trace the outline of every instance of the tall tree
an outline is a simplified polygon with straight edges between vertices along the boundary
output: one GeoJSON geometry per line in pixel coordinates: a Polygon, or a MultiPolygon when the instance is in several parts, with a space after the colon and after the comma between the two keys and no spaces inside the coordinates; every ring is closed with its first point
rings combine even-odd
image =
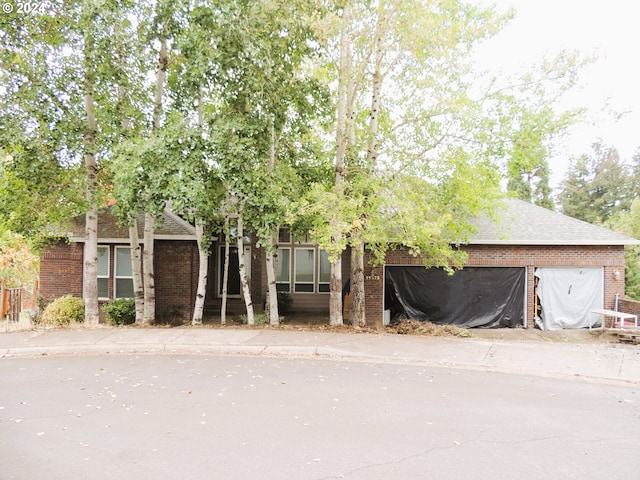
{"type": "Polygon", "coordinates": [[[633,185],[633,177],[628,167],[620,158],[615,148],[597,142],[592,145],[592,152],[571,160],[569,168],[561,186],[559,197],[563,213],[578,219],[592,223],[603,223],[610,219],[616,212],[629,210],[632,198],[636,193],[632,191],[633,185]]]}
{"type": "MultiPolygon", "coordinates": [[[[631,204],[629,210],[621,210],[615,213],[606,224],[609,227],[616,231],[634,238],[640,238],[640,197],[636,197],[631,204]]],[[[640,300],[640,246],[634,245],[625,247],[625,294],[631,298],[636,300],[640,300]]]]}
{"type": "MultiPolygon", "coordinates": [[[[323,110],[323,90],[308,72],[309,59],[315,48],[310,22],[314,13],[314,2],[303,0],[290,1],[278,0],[266,2],[250,0],[241,5],[231,1],[209,5],[203,1],[200,5],[203,17],[209,12],[209,41],[204,48],[213,54],[207,60],[211,72],[205,92],[209,96],[213,112],[205,121],[213,146],[213,158],[219,169],[236,209],[232,214],[238,229],[240,225],[257,236],[259,246],[265,249],[269,291],[268,300],[270,323],[277,324],[279,319],[275,275],[275,261],[277,230],[285,221],[287,205],[296,194],[293,164],[300,161],[305,147],[303,143],[314,117],[323,110]]],[[[238,244],[239,256],[244,251],[238,244]]]]}
{"type": "MultiPolygon", "coordinates": [[[[2,31],[7,49],[3,50],[2,76],[5,105],[9,106],[5,132],[11,137],[7,143],[9,156],[21,163],[38,149],[42,157],[36,163],[50,166],[56,175],[49,180],[31,178],[27,191],[36,182],[43,182],[34,189],[45,190],[47,181],[64,178],[61,171],[82,170],[83,174],[80,181],[60,183],[57,196],[75,206],[78,192],[82,191],[85,197],[80,210],[85,213],[86,221],[83,284],[83,295],[85,299],[85,322],[98,323],[97,278],[97,209],[102,203],[100,169],[111,143],[115,117],[109,107],[115,103],[113,72],[111,68],[113,57],[110,41],[113,30],[111,10],[121,11],[126,5],[117,1],[109,2],[108,8],[88,1],[67,2],[55,10],[27,16],[13,13],[2,17],[6,22],[2,31]]],[[[63,202],[43,202],[53,208],[63,202]]],[[[55,222],[60,216],[53,214],[50,219],[55,222]]],[[[52,201],[56,195],[47,194],[52,201]]],[[[60,209],[66,214],[69,209],[60,209]]],[[[51,210],[41,209],[49,214],[51,210]]],[[[20,172],[12,168],[12,173],[20,172]]]]}

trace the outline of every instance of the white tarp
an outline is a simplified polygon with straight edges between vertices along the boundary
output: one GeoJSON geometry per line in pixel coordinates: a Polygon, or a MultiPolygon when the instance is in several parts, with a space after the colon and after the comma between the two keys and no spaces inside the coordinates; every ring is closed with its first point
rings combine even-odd
{"type": "Polygon", "coordinates": [[[591,310],[603,308],[603,268],[536,268],[535,275],[539,278],[537,290],[542,309],[542,323],[541,328],[545,330],[553,330],[577,328],[588,328],[590,324],[598,324],[601,320],[599,315],[591,313],[591,310]]]}

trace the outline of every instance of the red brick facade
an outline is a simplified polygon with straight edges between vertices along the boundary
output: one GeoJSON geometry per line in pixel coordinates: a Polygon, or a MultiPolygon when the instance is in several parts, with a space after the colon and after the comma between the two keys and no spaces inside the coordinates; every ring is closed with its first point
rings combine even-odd
{"type": "MultiPolygon", "coordinates": [[[[620,246],[541,246],[473,245],[462,248],[469,254],[466,266],[487,267],[527,267],[526,319],[528,327],[532,327],[534,320],[534,267],[602,267],[604,271],[604,307],[612,310],[615,306],[615,294],[624,294],[624,248],[620,246]]],[[[196,241],[156,241],[155,273],[156,277],[156,306],[158,319],[171,316],[178,307],[184,320],[188,320],[193,313],[198,277],[198,253],[196,241]]],[[[82,279],[83,247],[81,243],[61,243],[44,249],[41,257],[40,294],[46,301],[68,294],[82,297],[82,279]]],[[[366,313],[368,324],[382,323],[384,303],[384,267],[370,265],[371,255],[367,253],[365,267],[366,313]]],[[[258,310],[263,306],[266,289],[266,275],[264,271],[264,249],[253,247],[251,256],[252,280],[251,288],[254,305],[258,310]]],[[[405,249],[387,253],[386,265],[422,265],[421,259],[411,256],[405,249]]],[[[635,305],[621,304],[620,310],[635,313],[635,305]]],[[[216,270],[209,271],[209,282],[215,283],[216,270]]],[[[113,282],[109,283],[110,298],[113,298],[113,282]]],[[[214,296],[209,291],[207,302],[211,302],[214,296]]],[[[113,261],[109,277],[113,277],[113,261]]],[[[110,245],[111,257],[115,245],[110,245]]]]}
{"type": "MultiPolygon", "coordinates": [[[[466,266],[489,267],[527,267],[527,275],[526,318],[528,327],[533,327],[534,317],[534,267],[604,267],[604,308],[614,309],[616,293],[624,294],[624,246],[521,246],[499,245],[470,245],[462,248],[468,255],[466,266]]],[[[371,255],[367,253],[365,269],[366,315],[368,324],[377,324],[382,323],[384,303],[384,266],[370,266],[371,255]]],[[[422,265],[422,260],[411,255],[404,249],[387,253],[386,265],[422,265]]]]}
{"type": "Polygon", "coordinates": [[[83,261],[83,244],[79,243],[72,243],[60,242],[58,244],[46,247],[42,252],[40,258],[40,295],[46,302],[65,295],[70,295],[82,297],[83,261]]]}
{"type": "MultiPolygon", "coordinates": [[[[155,265],[156,309],[158,319],[176,316],[184,320],[190,319],[193,313],[198,277],[198,249],[195,241],[176,241],[160,240],[155,242],[155,265]]],[[[46,302],[67,294],[82,297],[83,261],[83,244],[61,242],[42,250],[40,266],[40,295],[46,302]]],[[[113,271],[114,262],[109,263],[109,299],[114,297],[113,271]]],[[[115,245],[110,245],[110,258],[114,258],[115,245]]]]}

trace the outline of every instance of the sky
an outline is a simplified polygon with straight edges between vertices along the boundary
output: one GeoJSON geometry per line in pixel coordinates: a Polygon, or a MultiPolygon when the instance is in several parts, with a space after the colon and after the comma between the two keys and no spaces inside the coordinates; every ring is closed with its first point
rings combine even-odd
{"type": "Polygon", "coordinates": [[[514,7],[516,16],[507,27],[480,48],[477,61],[491,71],[513,73],[541,60],[545,55],[550,58],[563,49],[578,50],[586,56],[596,56],[595,60],[581,71],[579,87],[565,99],[567,105],[584,106],[587,110],[585,121],[573,127],[569,134],[556,142],[556,155],[549,161],[552,172],[551,186],[557,187],[566,172],[570,157],[590,152],[592,143],[601,138],[605,144],[616,147],[623,159],[629,159],[640,145],[640,67],[638,51],[640,47],[640,2],[633,0],[477,0],[473,3],[487,6],[494,4],[500,12],[514,7]]]}

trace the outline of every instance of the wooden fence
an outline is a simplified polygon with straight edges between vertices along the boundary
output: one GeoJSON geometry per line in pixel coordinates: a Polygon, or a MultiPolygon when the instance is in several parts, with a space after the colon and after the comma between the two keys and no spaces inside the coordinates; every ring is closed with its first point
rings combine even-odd
{"type": "Polygon", "coordinates": [[[22,309],[22,289],[20,288],[3,289],[3,297],[1,302],[1,320],[7,319],[13,322],[18,322],[20,318],[20,313],[22,309]]]}

